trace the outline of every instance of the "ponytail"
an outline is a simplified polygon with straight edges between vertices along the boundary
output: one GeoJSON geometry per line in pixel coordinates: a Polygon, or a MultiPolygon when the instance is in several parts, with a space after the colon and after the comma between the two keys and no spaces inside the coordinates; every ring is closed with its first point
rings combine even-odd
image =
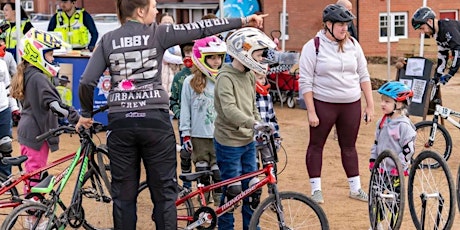
{"type": "Polygon", "coordinates": [[[18,64],[16,73],[12,79],[11,86],[11,93],[12,97],[17,99],[19,100],[23,100],[24,98],[24,72],[28,64],[27,62],[22,61],[22,62],[18,64]]]}
{"type": "Polygon", "coordinates": [[[198,94],[201,94],[206,86],[207,80],[206,82],[206,77],[201,71],[201,70],[194,65],[191,70],[194,76],[192,78],[190,82],[190,85],[194,91],[198,94]]]}

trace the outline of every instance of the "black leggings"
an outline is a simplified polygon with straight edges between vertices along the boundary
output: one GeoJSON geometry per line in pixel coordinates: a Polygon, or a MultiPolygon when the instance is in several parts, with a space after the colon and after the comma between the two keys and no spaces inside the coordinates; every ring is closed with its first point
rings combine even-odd
{"type": "Polygon", "coordinates": [[[342,165],[348,178],[360,175],[359,174],[358,158],[355,144],[360,125],[361,113],[361,100],[351,103],[330,103],[324,102],[314,99],[314,102],[316,113],[319,119],[319,125],[316,127],[310,127],[310,139],[306,155],[306,164],[308,173],[310,178],[316,178],[321,176],[323,149],[329,134],[334,124],[336,125],[338,140],[341,151],[341,155],[342,165]]]}
{"type": "MultiPolygon", "coordinates": [[[[177,213],[175,203],[177,196],[177,192],[176,169],[177,165],[176,152],[176,143],[173,129],[169,117],[168,111],[158,110],[148,112],[154,114],[154,118],[146,119],[125,118],[110,122],[109,127],[107,140],[109,152],[112,180],[113,206],[113,216],[115,229],[129,230],[135,230],[137,221],[136,210],[136,200],[140,177],[140,166],[141,158],[146,170],[147,181],[154,205],[154,216],[156,225],[156,229],[166,229],[177,230],[177,213]]],[[[152,212],[152,210],[137,210],[140,212],[152,212]]]]}

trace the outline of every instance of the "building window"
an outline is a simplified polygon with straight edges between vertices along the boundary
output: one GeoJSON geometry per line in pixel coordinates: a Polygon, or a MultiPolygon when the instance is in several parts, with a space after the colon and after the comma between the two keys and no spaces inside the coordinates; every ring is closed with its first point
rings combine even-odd
{"type": "Polygon", "coordinates": [[[387,36],[389,35],[391,41],[397,41],[401,38],[407,38],[408,31],[407,14],[406,12],[398,12],[394,13],[390,13],[390,20],[388,20],[388,13],[380,13],[379,18],[379,42],[387,42],[387,36]]]}
{"type": "Polygon", "coordinates": [[[21,5],[26,12],[29,12],[34,11],[34,4],[33,0],[28,0],[30,1],[23,1],[22,0],[21,5]]]}

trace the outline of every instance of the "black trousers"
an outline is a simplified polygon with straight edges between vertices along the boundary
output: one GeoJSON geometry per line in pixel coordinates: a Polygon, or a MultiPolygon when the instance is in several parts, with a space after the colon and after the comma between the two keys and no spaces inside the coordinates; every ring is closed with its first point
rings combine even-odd
{"type": "MultiPolygon", "coordinates": [[[[144,164],[149,188],[154,206],[154,216],[157,229],[177,229],[177,213],[175,203],[177,196],[177,181],[176,169],[177,165],[176,152],[176,142],[174,132],[169,117],[168,111],[160,110],[148,111],[148,118],[125,118],[119,115],[109,115],[109,122],[107,142],[108,145],[112,179],[113,209],[114,229],[127,230],[135,230],[137,221],[136,208],[137,191],[139,186],[140,174],[140,165],[141,159],[144,164]],[[113,120],[114,116],[123,118],[113,120]]],[[[153,210],[138,210],[141,212],[150,212],[153,210]]]]}

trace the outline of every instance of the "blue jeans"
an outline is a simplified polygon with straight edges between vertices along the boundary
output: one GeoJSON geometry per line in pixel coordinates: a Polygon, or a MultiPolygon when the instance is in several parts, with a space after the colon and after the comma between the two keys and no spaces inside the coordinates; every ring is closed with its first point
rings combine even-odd
{"type": "MultiPolygon", "coordinates": [[[[0,138],[4,137],[5,136],[12,136],[12,119],[10,107],[0,112],[0,138]]],[[[6,165],[0,162],[0,172],[7,176],[11,174],[11,165],[6,165]]]]}
{"type": "MultiPolygon", "coordinates": [[[[224,180],[242,175],[257,170],[255,142],[251,142],[247,145],[240,147],[233,147],[221,145],[214,139],[214,144],[216,152],[217,161],[221,174],[222,180],[224,180]]],[[[218,230],[227,230],[234,229],[234,218],[233,213],[226,213],[218,218],[218,230]]],[[[253,211],[249,205],[248,197],[243,202],[242,210],[243,224],[243,230],[247,230],[253,211]]],[[[242,180],[242,189],[244,190],[248,188],[248,183],[250,179],[242,180]]],[[[223,194],[221,200],[221,204],[223,203],[226,192],[226,188],[223,188],[223,194]]]]}

